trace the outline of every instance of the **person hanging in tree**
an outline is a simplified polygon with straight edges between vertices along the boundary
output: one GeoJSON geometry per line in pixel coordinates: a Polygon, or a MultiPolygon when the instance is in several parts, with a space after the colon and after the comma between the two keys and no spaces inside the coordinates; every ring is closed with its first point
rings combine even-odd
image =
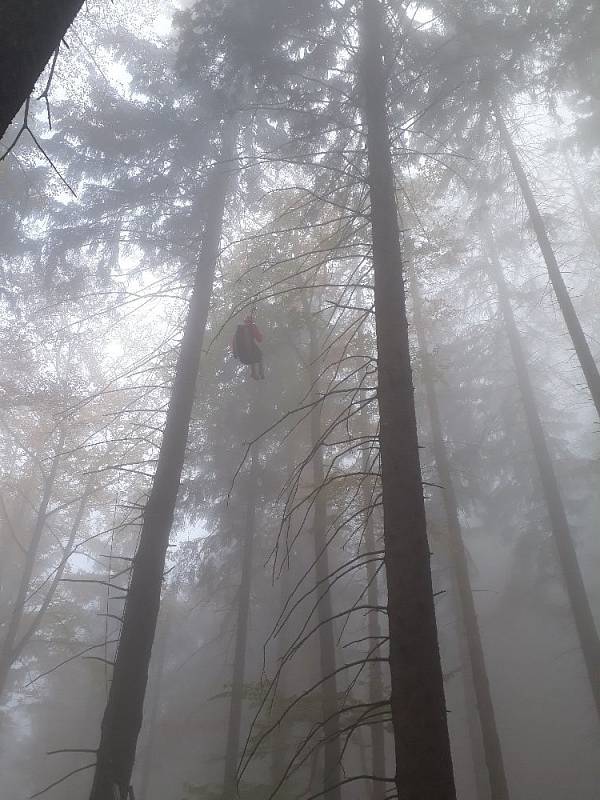
{"type": "Polygon", "coordinates": [[[255,323],[252,315],[246,317],[242,325],[238,325],[236,331],[232,344],[233,355],[243,364],[250,365],[252,378],[256,380],[264,379],[263,354],[258,344],[264,339],[258,327],[255,323]]]}

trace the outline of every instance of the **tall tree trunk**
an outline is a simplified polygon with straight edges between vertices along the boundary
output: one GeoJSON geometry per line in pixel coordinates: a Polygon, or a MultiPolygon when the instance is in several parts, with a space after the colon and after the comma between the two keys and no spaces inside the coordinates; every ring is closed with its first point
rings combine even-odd
{"type": "Polygon", "coordinates": [[[561,273],[556,257],[548,236],[545,225],[514,143],[499,109],[495,106],[494,111],[501,139],[504,144],[528,210],[542,255],[564,319],[598,414],[600,417],[600,374],[561,273]]]}
{"type": "Polygon", "coordinates": [[[410,284],[413,303],[415,325],[422,365],[423,380],[431,426],[433,449],[439,480],[442,487],[444,508],[447,520],[448,542],[455,582],[459,598],[461,615],[468,651],[469,664],[472,676],[483,742],[491,800],[509,800],[509,792],[482,642],[460,522],[457,501],[451,474],[450,462],[445,443],[430,354],[427,347],[421,299],[417,279],[413,272],[410,276],[410,284]]]}
{"type": "Polygon", "coordinates": [[[23,619],[27,597],[29,593],[31,580],[47,518],[47,512],[54,488],[59,464],[65,439],[65,431],[61,429],[57,446],[51,463],[50,470],[44,481],[42,498],[36,516],[31,538],[25,554],[25,560],[16,597],[13,606],[7,630],[0,653],[0,698],[5,691],[11,667],[17,656],[17,639],[19,628],[23,619]]]}
{"type": "Polygon", "coordinates": [[[526,419],[540,476],[540,480],[565,587],[573,616],[597,712],[600,717],[600,642],[579,566],[557,479],[540,418],[522,344],[513,313],[507,286],[491,229],[485,218],[482,227],[482,236],[484,240],[490,267],[490,276],[497,288],[499,305],[503,317],[517,376],[526,419]]]}
{"type": "MultiPolygon", "coordinates": [[[[382,639],[382,632],[379,617],[380,600],[376,562],[370,557],[366,564],[367,590],[367,603],[371,607],[368,618],[368,650],[380,655],[385,651],[382,639]]],[[[366,553],[374,553],[376,548],[371,489],[365,479],[372,466],[369,462],[369,447],[365,438],[362,462],[363,480],[362,498],[365,516],[364,542],[366,553]]],[[[370,726],[371,750],[371,771],[373,775],[380,778],[386,776],[385,737],[383,721],[377,718],[370,726]]],[[[379,703],[384,699],[382,668],[381,662],[374,661],[369,664],[369,702],[374,704],[379,703]]],[[[372,800],[385,800],[385,783],[381,781],[372,781],[372,800]]],[[[364,437],[370,436],[370,429],[366,407],[364,404],[361,409],[362,425],[362,433],[364,437]]],[[[365,392],[361,390],[361,401],[365,404],[365,392]]]]}
{"type": "Polygon", "coordinates": [[[4,134],[21,107],[33,90],[36,82],[54,52],[58,47],[83,4],[83,0],[54,0],[50,3],[28,0],[3,0],[0,18],[0,138],[4,134]]]}
{"type": "Polygon", "coordinates": [[[202,249],[199,260],[179,354],[156,470],[149,498],[145,507],[139,545],[133,564],[120,638],[107,705],[102,723],[101,737],[90,800],[114,800],[115,794],[122,800],[127,797],[142,718],[148,671],[159,606],[165,560],[184,460],[205,328],[220,245],[225,205],[237,135],[237,126],[232,118],[224,121],[221,160],[214,168],[206,188],[208,209],[202,249]]]}
{"type": "Polygon", "coordinates": [[[321,679],[328,677],[321,687],[321,705],[323,720],[324,749],[323,796],[326,800],[341,800],[341,755],[338,712],[338,691],[336,671],[335,635],[332,619],[333,607],[329,580],[330,568],[327,535],[327,502],[324,488],[320,489],[324,482],[324,468],[321,441],[321,408],[318,376],[320,355],[314,322],[310,317],[310,309],[307,315],[310,339],[308,372],[310,384],[310,400],[313,404],[310,415],[313,481],[315,493],[313,515],[313,539],[318,602],[317,611],[321,679]]]}
{"type": "Polygon", "coordinates": [[[255,444],[252,449],[246,506],[246,524],[241,555],[241,581],[237,601],[238,608],[233,669],[232,685],[226,743],[223,788],[223,800],[233,800],[237,795],[236,777],[239,753],[245,674],[245,670],[250,604],[257,497],[258,486],[259,459],[255,444]]]}
{"type": "Polygon", "coordinates": [[[366,126],[371,210],[376,328],[378,355],[378,392],[384,527],[384,545],[388,592],[388,615],[390,642],[391,706],[396,758],[396,783],[398,795],[404,800],[455,800],[456,796],[447,723],[443,679],[439,651],[417,434],[403,277],[403,266],[390,144],[386,91],[387,84],[382,51],[383,15],[380,0],[363,0],[361,37],[364,122],[366,126]]]}

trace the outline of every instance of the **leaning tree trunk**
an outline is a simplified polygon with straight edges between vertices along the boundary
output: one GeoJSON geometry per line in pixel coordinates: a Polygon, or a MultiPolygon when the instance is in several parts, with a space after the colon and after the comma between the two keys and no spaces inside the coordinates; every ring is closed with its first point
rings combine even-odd
{"type": "Polygon", "coordinates": [[[485,219],[482,228],[482,234],[486,247],[490,268],[490,276],[497,288],[499,305],[503,317],[513,359],[527,423],[539,472],[542,489],[564,583],[574,620],[597,712],[600,717],[600,642],[579,565],[552,460],[540,418],[522,344],[513,313],[508,290],[491,229],[485,219]]]}
{"type": "Polygon", "coordinates": [[[0,18],[0,137],[4,135],[8,127],[33,90],[36,82],[54,52],[58,49],[65,34],[83,5],[83,0],[55,0],[43,2],[36,0],[3,0],[0,18]]]}
{"type": "Polygon", "coordinates": [[[374,291],[378,361],[378,393],[384,526],[384,545],[388,592],[388,613],[390,644],[391,706],[396,758],[396,787],[401,800],[456,800],[447,722],[443,678],[440,659],[419,457],[403,274],[403,265],[393,173],[382,46],[383,16],[380,0],[363,0],[361,43],[362,88],[367,142],[373,252],[374,291]]]}
{"type": "Polygon", "coordinates": [[[496,106],[494,111],[501,139],[505,147],[524,198],[555,294],[588,386],[591,395],[597,411],[600,417],[600,374],[582,327],[565,284],[553,249],[549,239],[544,221],[538,207],[526,174],[511,136],[500,112],[496,106]]]}
{"type": "Polygon", "coordinates": [[[237,619],[231,695],[226,743],[222,800],[232,800],[237,794],[236,776],[238,763],[244,688],[246,655],[249,617],[257,500],[259,459],[254,445],[252,450],[246,506],[245,523],[241,563],[241,580],[237,601],[237,619]]]}
{"type": "Polygon", "coordinates": [[[491,800],[509,800],[509,792],[482,642],[458,511],[458,505],[451,474],[450,462],[444,439],[440,413],[431,360],[426,341],[421,300],[416,277],[413,272],[410,278],[415,324],[422,366],[422,374],[431,426],[433,449],[439,480],[442,487],[444,508],[447,520],[448,542],[455,582],[459,599],[461,616],[468,650],[468,655],[481,731],[491,800]]]}
{"type": "Polygon", "coordinates": [[[165,560],[184,460],[204,334],[212,291],[215,270],[219,252],[227,191],[235,152],[236,126],[231,118],[224,123],[221,160],[214,168],[206,188],[207,214],[202,250],[199,260],[175,373],[167,416],[151,491],[144,512],[139,544],[132,567],[131,579],[124,610],[123,622],[108,700],[102,724],[101,737],[90,800],[124,800],[128,795],[137,742],[141,725],[148,670],[159,607],[165,560]]]}
{"type": "Polygon", "coordinates": [[[585,226],[596,250],[597,255],[600,255],[600,234],[591,212],[588,206],[576,176],[573,167],[570,157],[564,143],[561,146],[561,151],[563,155],[573,191],[584,221],[585,226]]]}
{"type": "Polygon", "coordinates": [[[65,431],[61,430],[56,450],[51,463],[50,470],[44,481],[42,498],[36,516],[31,538],[25,554],[25,561],[20,579],[19,585],[11,613],[7,630],[0,652],[0,698],[5,691],[10,671],[15,660],[22,649],[17,643],[18,634],[25,612],[25,607],[30,589],[30,585],[43,533],[46,525],[48,506],[51,500],[65,438],[65,431]]]}
{"type": "Polygon", "coordinates": [[[333,623],[333,609],[330,582],[329,550],[327,539],[327,511],[324,485],[324,470],[322,444],[321,415],[322,407],[319,401],[319,349],[314,324],[309,312],[308,317],[310,344],[308,372],[310,384],[310,401],[312,405],[310,417],[313,481],[314,486],[313,531],[315,570],[318,603],[317,607],[320,666],[322,684],[321,695],[324,747],[323,796],[326,800],[341,800],[341,754],[338,711],[338,693],[336,669],[335,637],[333,623]]]}

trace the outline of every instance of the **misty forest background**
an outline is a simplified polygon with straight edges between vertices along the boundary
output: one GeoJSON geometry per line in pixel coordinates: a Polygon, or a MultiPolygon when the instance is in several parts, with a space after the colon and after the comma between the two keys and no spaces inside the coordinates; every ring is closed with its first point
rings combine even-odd
{"type": "Polygon", "coordinates": [[[136,0],[90,0],[78,13],[1,142],[0,185],[0,797],[87,800],[140,800],[300,799],[501,800],[596,800],[600,795],[600,373],[600,6],[592,0],[430,0],[424,3],[375,0],[136,0]],[[230,352],[235,328],[250,313],[264,336],[265,381],[255,381],[230,352]],[[412,412],[413,384],[433,586],[428,588],[429,552],[419,518],[421,497],[412,412]],[[447,720],[456,790],[443,755],[447,720]],[[177,497],[172,527],[163,489],[177,497]],[[187,443],[180,484],[176,463],[187,443]]]}

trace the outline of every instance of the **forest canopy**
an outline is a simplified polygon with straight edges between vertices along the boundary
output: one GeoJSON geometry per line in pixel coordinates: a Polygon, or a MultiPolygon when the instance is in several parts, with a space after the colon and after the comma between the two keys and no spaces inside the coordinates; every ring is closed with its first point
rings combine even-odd
{"type": "Polygon", "coordinates": [[[400,2],[393,0],[58,0],[51,4],[6,0],[0,40],[0,797],[87,800],[485,800],[597,800],[600,783],[600,199],[600,5],[586,0],[400,2]]]}

